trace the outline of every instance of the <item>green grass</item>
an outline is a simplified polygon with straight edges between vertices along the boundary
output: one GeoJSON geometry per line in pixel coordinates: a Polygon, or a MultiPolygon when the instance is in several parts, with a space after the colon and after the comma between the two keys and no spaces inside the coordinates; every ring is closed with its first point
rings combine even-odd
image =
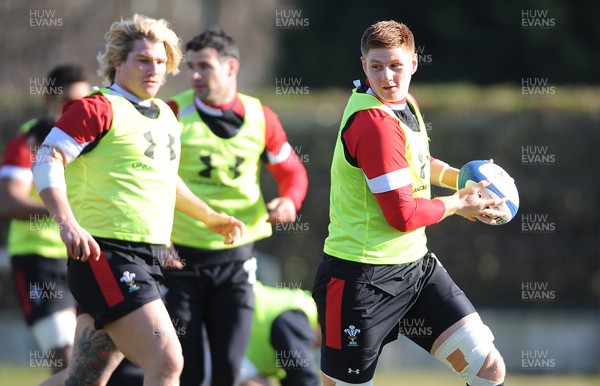
{"type": "MultiPolygon", "coordinates": [[[[392,374],[390,373],[385,373],[375,376],[375,386],[464,386],[465,382],[459,377],[449,372],[432,372],[428,373],[424,372],[407,371],[392,374]]],[[[600,385],[600,375],[590,376],[564,375],[542,375],[538,374],[534,375],[517,375],[509,374],[504,382],[508,386],[596,386],[600,385]]]]}
{"type": "MultiPolygon", "coordinates": [[[[465,384],[461,378],[448,372],[440,372],[407,371],[395,373],[382,373],[375,376],[375,386],[464,386],[465,384]]],[[[510,374],[507,378],[505,384],[508,386],[596,386],[600,385],[600,375],[552,375],[534,374],[530,375],[522,374],[510,374]]],[[[0,385],[13,386],[33,386],[38,385],[50,375],[49,371],[40,369],[33,369],[26,367],[13,367],[6,365],[0,365],[0,385]]]]}
{"type": "Polygon", "coordinates": [[[44,380],[50,376],[50,369],[39,369],[20,366],[13,366],[2,364],[0,367],[0,385],[5,386],[35,386],[40,384],[44,380]]]}

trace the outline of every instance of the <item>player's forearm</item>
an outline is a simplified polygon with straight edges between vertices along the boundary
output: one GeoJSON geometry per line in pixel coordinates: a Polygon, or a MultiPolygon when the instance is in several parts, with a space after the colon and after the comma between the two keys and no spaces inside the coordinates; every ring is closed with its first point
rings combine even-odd
{"type": "Polygon", "coordinates": [[[406,232],[437,223],[443,218],[445,207],[438,201],[421,198],[416,198],[412,196],[412,187],[409,185],[404,187],[383,193],[376,194],[375,196],[386,219],[391,226],[401,232],[406,232]]]}
{"type": "Polygon", "coordinates": [[[60,150],[53,146],[42,145],[38,151],[32,167],[33,180],[41,198],[50,215],[54,217],[55,221],[60,224],[74,222],[76,222],[68,201],[66,190],[65,172],[64,167],[65,163],[65,158],[60,150]]]}
{"type": "Polygon", "coordinates": [[[177,177],[176,190],[176,200],[175,209],[191,217],[206,223],[210,216],[217,214],[208,204],[193,193],[187,186],[180,177],[177,177]]]}
{"type": "Polygon", "coordinates": [[[0,181],[0,217],[19,220],[30,220],[32,216],[43,216],[49,213],[42,203],[34,200],[29,196],[32,188],[31,183],[12,178],[2,178],[0,181]]]}
{"type": "Polygon", "coordinates": [[[278,164],[267,164],[267,168],[271,173],[276,181],[278,186],[279,196],[291,199],[294,203],[296,210],[299,210],[305,197],[306,197],[308,186],[308,179],[306,170],[296,154],[297,153],[292,152],[287,160],[278,164]]]}
{"type": "Polygon", "coordinates": [[[49,187],[40,192],[39,194],[47,209],[50,214],[58,224],[64,224],[76,222],[75,218],[67,198],[66,192],[58,188],[49,187]]]}
{"type": "Polygon", "coordinates": [[[44,205],[32,200],[24,200],[9,198],[4,198],[0,205],[0,217],[25,221],[37,216],[45,216],[49,213],[44,205]]]}
{"type": "Polygon", "coordinates": [[[443,196],[435,197],[434,200],[438,200],[443,202],[445,209],[444,213],[439,221],[440,221],[452,215],[456,214],[459,209],[461,204],[460,199],[458,193],[450,196],[443,196]]]}
{"type": "Polygon", "coordinates": [[[431,175],[430,178],[431,184],[435,185],[456,190],[459,172],[459,169],[452,167],[445,162],[438,159],[431,158],[430,167],[430,171],[431,175]]]}

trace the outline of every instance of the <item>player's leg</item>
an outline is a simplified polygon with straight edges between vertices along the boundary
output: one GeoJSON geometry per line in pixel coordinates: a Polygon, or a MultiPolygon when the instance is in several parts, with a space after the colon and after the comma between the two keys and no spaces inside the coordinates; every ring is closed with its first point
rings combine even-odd
{"type": "Polygon", "coordinates": [[[39,347],[45,357],[52,359],[51,363],[55,365],[51,369],[53,374],[58,372],[67,367],[71,357],[76,323],[76,302],[69,290],[66,277],[66,263],[65,259],[46,258],[38,255],[24,255],[11,258],[14,279],[22,308],[27,324],[29,325],[39,347]]]}
{"type": "Polygon", "coordinates": [[[426,271],[418,300],[404,316],[399,323],[400,332],[429,352],[466,380],[470,386],[482,386],[503,385],[505,367],[502,358],[492,342],[494,338],[490,330],[481,320],[475,309],[464,293],[457,287],[439,261],[432,254],[425,257],[423,266],[426,271]]]}
{"type": "Polygon", "coordinates": [[[207,299],[208,305],[206,312],[206,330],[209,341],[212,365],[212,371],[211,386],[229,386],[235,384],[239,374],[245,351],[249,341],[254,307],[254,296],[252,287],[255,280],[256,260],[252,258],[245,261],[237,261],[211,267],[215,275],[215,285],[207,299]]]}
{"type": "Polygon", "coordinates": [[[204,311],[206,310],[204,290],[208,283],[208,279],[203,280],[195,270],[190,259],[186,257],[187,266],[181,271],[165,271],[165,285],[167,291],[165,297],[165,303],[179,337],[184,358],[184,365],[180,379],[182,386],[192,385],[196,386],[202,384],[206,375],[204,353],[205,339],[203,331],[204,327],[204,311]]]}
{"type": "Polygon", "coordinates": [[[321,368],[324,386],[362,385],[367,386],[373,385],[373,378],[380,353],[384,345],[396,339],[398,335],[398,318],[406,312],[416,295],[414,291],[416,282],[420,276],[417,262],[400,266],[371,266],[338,259],[325,255],[316,272],[313,295],[317,306],[322,335],[321,348],[321,368]],[[395,280],[401,276],[406,280],[395,280]]]}
{"type": "Polygon", "coordinates": [[[117,320],[105,325],[104,328],[118,349],[133,362],[138,364],[144,370],[144,386],[155,386],[179,385],[179,379],[183,365],[183,360],[180,343],[170,317],[161,299],[156,299],[140,307],[117,320]]]}
{"type": "Polygon", "coordinates": [[[94,322],[92,318],[89,314],[80,314],[77,318],[77,326],[75,334],[75,341],[72,359],[67,368],[44,381],[40,386],[73,386],[77,385],[96,386],[101,386],[106,385],[113,371],[119,364],[123,358],[123,354],[120,353],[108,335],[104,330],[96,330],[94,327],[94,322]]]}
{"type": "Polygon", "coordinates": [[[484,386],[503,385],[505,374],[505,365],[502,357],[493,344],[493,334],[483,322],[476,312],[466,316],[451,326],[435,341],[431,351],[432,355],[446,364],[463,377],[469,386],[484,386]]]}
{"type": "Polygon", "coordinates": [[[278,358],[283,358],[280,362],[280,366],[285,370],[286,374],[285,378],[281,380],[281,386],[320,386],[319,378],[316,372],[316,366],[314,363],[314,353],[315,333],[311,327],[305,312],[298,310],[291,310],[285,312],[280,315],[273,321],[271,329],[270,341],[276,352],[278,358]]]}
{"type": "Polygon", "coordinates": [[[160,267],[150,264],[156,256],[160,247],[144,244],[97,238],[102,251],[99,259],[83,262],[71,259],[69,263],[68,275],[69,285],[83,312],[88,313],[93,317],[95,329],[104,329],[118,350],[144,370],[144,382],[148,385],[163,385],[178,384],[182,363],[181,348],[170,318],[163,303],[157,280],[160,276],[160,267]]]}
{"type": "Polygon", "coordinates": [[[30,328],[41,350],[46,354],[48,358],[52,358],[51,363],[58,365],[51,368],[52,373],[55,374],[60,371],[67,368],[72,357],[73,347],[73,340],[76,323],[76,310],[73,306],[59,311],[54,312],[34,322],[30,328]]]}

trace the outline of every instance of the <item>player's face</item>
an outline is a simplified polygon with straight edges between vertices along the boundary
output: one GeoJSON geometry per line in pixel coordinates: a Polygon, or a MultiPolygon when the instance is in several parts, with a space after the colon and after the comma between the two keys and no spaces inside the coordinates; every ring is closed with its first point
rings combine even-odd
{"type": "Polygon", "coordinates": [[[202,101],[216,106],[225,104],[231,101],[235,95],[236,91],[236,82],[238,61],[233,58],[221,58],[216,50],[210,46],[197,51],[188,50],[186,53],[186,61],[188,68],[188,76],[192,87],[195,93],[202,101]]]}
{"type": "Polygon", "coordinates": [[[124,62],[116,65],[115,82],[128,91],[142,99],[148,99],[154,97],[158,92],[163,82],[166,71],[167,57],[164,43],[160,42],[153,42],[146,39],[141,39],[133,41],[133,47],[131,51],[124,62]]]}
{"type": "Polygon", "coordinates": [[[386,102],[391,103],[397,102],[403,99],[407,96],[412,74],[417,70],[418,59],[416,54],[402,48],[372,48],[361,59],[364,71],[369,80],[371,88],[380,99],[386,102]]]}
{"type": "Polygon", "coordinates": [[[86,96],[91,90],[90,83],[83,81],[81,82],[77,82],[72,84],[68,86],[65,95],[68,101],[80,99],[86,96]]]}
{"type": "Polygon", "coordinates": [[[62,113],[64,104],[70,101],[82,98],[86,96],[91,90],[91,87],[89,83],[85,81],[76,82],[69,85],[64,88],[62,94],[58,95],[55,97],[51,96],[46,99],[47,112],[56,118],[54,119],[58,119],[62,113]]]}

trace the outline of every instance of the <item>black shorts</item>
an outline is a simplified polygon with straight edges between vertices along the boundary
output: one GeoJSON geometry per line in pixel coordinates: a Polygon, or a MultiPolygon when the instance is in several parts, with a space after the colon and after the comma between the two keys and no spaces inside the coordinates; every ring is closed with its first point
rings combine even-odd
{"type": "Polygon", "coordinates": [[[316,302],[322,331],[321,358],[321,369],[327,375],[348,383],[365,383],[373,378],[378,358],[384,345],[397,339],[402,333],[428,351],[437,337],[445,330],[463,317],[476,311],[462,291],[456,285],[434,255],[429,252],[425,257],[415,262],[401,265],[389,265],[379,266],[352,262],[325,255],[317,270],[313,296],[316,302]]]}
{"type": "Polygon", "coordinates": [[[165,270],[165,285],[167,289],[165,303],[179,337],[185,361],[180,380],[182,386],[202,384],[205,376],[204,359],[204,350],[206,337],[209,343],[212,369],[212,385],[234,385],[249,340],[254,308],[253,284],[255,280],[255,261],[253,257],[253,243],[225,250],[211,251],[174,246],[184,266],[183,270],[165,270]],[[206,336],[202,332],[206,329],[206,336]]]}
{"type": "Polygon", "coordinates": [[[79,313],[88,313],[93,317],[96,329],[100,329],[105,325],[126,315],[146,304],[161,297],[160,289],[158,281],[162,280],[162,276],[160,263],[166,252],[166,246],[141,243],[135,243],[109,239],[95,238],[101,249],[101,258],[97,261],[89,260],[85,262],[69,258],[68,269],[68,279],[69,287],[80,306],[79,313]]]}
{"type": "Polygon", "coordinates": [[[76,307],[76,302],[68,287],[67,280],[67,260],[63,258],[48,258],[38,255],[19,255],[11,257],[12,272],[23,313],[27,324],[31,325],[37,321],[48,316],[53,313],[64,309],[76,307]]]}

